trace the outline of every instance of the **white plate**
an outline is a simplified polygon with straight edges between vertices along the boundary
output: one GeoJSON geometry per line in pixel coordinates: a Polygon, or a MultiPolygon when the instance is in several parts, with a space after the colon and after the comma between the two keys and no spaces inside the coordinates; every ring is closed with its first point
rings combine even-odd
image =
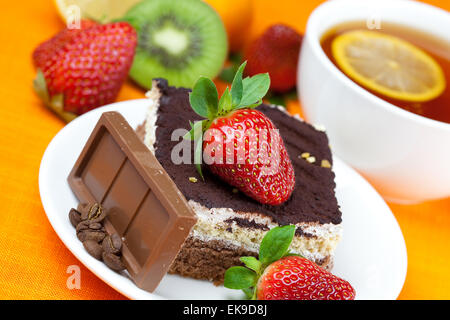
{"type": "MultiPolygon", "coordinates": [[[[153,295],[136,287],[130,279],[110,270],[101,262],[91,257],[84,249],[68,219],[69,209],[77,206],[78,202],[67,182],[67,178],[87,139],[102,113],[106,111],[118,111],[127,119],[131,126],[137,127],[145,118],[148,101],[144,99],[117,103],[91,111],[68,124],[56,135],[47,148],[41,162],[39,177],[39,185],[41,200],[49,221],[60,238],[73,254],[89,269],[109,285],[131,299],[238,299],[243,297],[239,291],[218,287],[208,282],[179,277],[174,275],[166,275],[153,295]]],[[[373,188],[358,173],[334,156],[334,168],[337,186],[336,194],[343,213],[344,236],[336,251],[333,273],[349,281],[354,287],[357,293],[357,299],[396,299],[401,290],[406,276],[407,258],[404,240],[400,229],[388,206],[373,188]]]]}

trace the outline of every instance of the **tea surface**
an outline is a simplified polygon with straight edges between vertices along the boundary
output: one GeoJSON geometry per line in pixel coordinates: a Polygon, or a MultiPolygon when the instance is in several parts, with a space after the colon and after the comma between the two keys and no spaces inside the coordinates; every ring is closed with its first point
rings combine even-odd
{"type": "MultiPolygon", "coordinates": [[[[443,70],[446,82],[446,87],[443,93],[435,99],[423,102],[413,102],[397,100],[380,94],[369,89],[360,84],[359,85],[378,97],[386,101],[403,109],[431,119],[443,122],[450,123],[450,43],[424,32],[400,25],[381,22],[381,29],[376,29],[375,31],[392,35],[407,41],[423,50],[435,60],[443,70]]],[[[366,21],[357,21],[338,25],[331,29],[322,37],[321,44],[324,51],[330,60],[341,70],[332,54],[332,44],[334,39],[345,32],[356,30],[367,30],[366,21]]]]}

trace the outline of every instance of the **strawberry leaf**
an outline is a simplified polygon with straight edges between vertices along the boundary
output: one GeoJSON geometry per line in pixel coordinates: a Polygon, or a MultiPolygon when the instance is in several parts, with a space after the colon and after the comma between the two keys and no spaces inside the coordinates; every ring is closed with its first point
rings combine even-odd
{"type": "Polygon", "coordinates": [[[259,101],[255,103],[250,105],[237,107],[236,109],[253,109],[257,107],[263,103],[262,99],[261,101],[260,99],[259,101]]]}
{"type": "Polygon", "coordinates": [[[247,298],[248,299],[252,299],[254,298],[255,290],[252,286],[251,288],[246,288],[242,289],[245,294],[247,298]]]}
{"type": "Polygon", "coordinates": [[[261,262],[257,259],[254,257],[250,256],[248,257],[242,257],[241,256],[240,261],[244,263],[246,267],[254,271],[258,274],[260,273],[261,269],[261,262]]]}
{"type": "Polygon", "coordinates": [[[296,229],[294,225],[289,225],[281,227],[276,227],[267,232],[260,245],[259,255],[259,259],[263,266],[267,266],[273,262],[278,260],[284,256],[288,251],[290,245],[293,239],[296,229]]]}
{"type": "Polygon", "coordinates": [[[268,73],[263,74],[258,74],[252,77],[245,78],[242,83],[243,83],[243,95],[241,100],[239,104],[239,107],[251,105],[256,103],[262,99],[267,93],[269,89],[270,85],[270,78],[268,73]]]}
{"type": "Polygon", "coordinates": [[[257,277],[255,272],[249,269],[242,266],[237,266],[229,268],[225,273],[224,284],[225,288],[234,289],[244,289],[252,287],[256,284],[257,277]]]}
{"type": "Polygon", "coordinates": [[[231,89],[232,103],[234,107],[240,105],[243,95],[244,88],[243,85],[243,72],[247,62],[245,62],[241,64],[241,65],[238,69],[235,75],[234,79],[232,83],[231,89]]]}
{"type": "Polygon", "coordinates": [[[208,78],[204,77],[200,77],[197,81],[189,97],[190,103],[193,110],[199,115],[205,118],[212,119],[217,115],[218,111],[218,93],[215,85],[213,81],[208,78]]]}
{"type": "Polygon", "coordinates": [[[226,113],[232,109],[232,97],[229,88],[227,87],[221,98],[219,102],[218,114],[226,113]]]}

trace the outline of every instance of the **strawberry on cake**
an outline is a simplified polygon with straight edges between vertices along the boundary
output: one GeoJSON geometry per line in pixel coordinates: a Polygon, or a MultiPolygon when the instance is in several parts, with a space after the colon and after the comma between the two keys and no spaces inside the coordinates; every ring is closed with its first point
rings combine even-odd
{"type": "Polygon", "coordinates": [[[147,93],[150,106],[145,124],[138,129],[139,134],[181,191],[196,214],[198,220],[171,267],[169,273],[221,283],[228,268],[241,264],[239,257],[244,256],[257,256],[261,241],[267,232],[277,226],[295,225],[295,234],[289,251],[301,255],[326,269],[332,269],[334,250],[341,237],[341,214],[334,192],[335,186],[331,155],[326,134],[296,117],[290,116],[280,107],[260,103],[268,90],[270,81],[267,74],[241,79],[245,63],[237,73],[230,90],[226,90],[219,101],[215,86],[209,79],[200,78],[193,90],[172,87],[163,79],[154,79],[152,90],[147,93]],[[179,128],[190,130],[184,137],[173,135],[179,128]],[[186,156],[182,151],[193,150],[186,156]],[[203,162],[194,161],[203,157],[203,162]]]}

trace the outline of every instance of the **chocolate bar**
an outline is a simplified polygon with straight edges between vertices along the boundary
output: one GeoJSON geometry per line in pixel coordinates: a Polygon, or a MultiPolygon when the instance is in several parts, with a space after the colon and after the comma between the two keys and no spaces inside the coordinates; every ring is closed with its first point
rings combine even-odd
{"type": "Polygon", "coordinates": [[[153,292],[170,267],[197,220],[196,216],[181,193],[155,157],[137,136],[134,130],[118,112],[107,112],[102,115],[75,164],[68,178],[69,185],[82,204],[100,203],[107,212],[105,227],[109,234],[117,233],[123,238],[122,258],[131,277],[138,287],[153,292]]]}

